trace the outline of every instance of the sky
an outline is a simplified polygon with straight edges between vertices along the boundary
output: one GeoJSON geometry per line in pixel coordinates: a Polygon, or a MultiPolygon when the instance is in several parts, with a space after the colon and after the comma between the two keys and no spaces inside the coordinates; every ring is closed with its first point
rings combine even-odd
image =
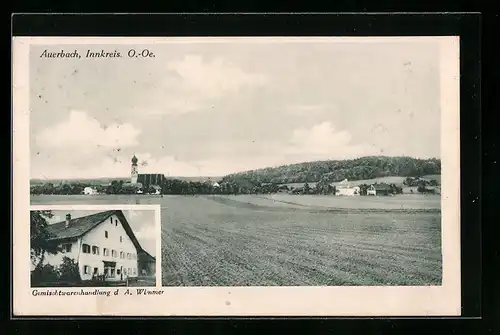
{"type": "MultiPolygon", "coordinates": [[[[122,210],[139,242],[142,247],[150,254],[156,258],[156,243],[155,222],[155,211],[149,210],[122,210]]],[[[50,224],[64,221],[68,211],[56,210],[52,210],[53,217],[46,220],[50,224]]],[[[74,218],[91,215],[103,211],[101,210],[72,210],[68,213],[74,218]]]]}
{"type": "Polygon", "coordinates": [[[163,173],[167,176],[221,176],[235,172],[313,160],[346,159],[370,155],[409,156],[420,158],[440,157],[439,45],[437,41],[408,41],[400,42],[303,43],[235,42],[134,45],[105,45],[107,51],[119,50],[124,56],[132,46],[137,50],[148,49],[155,54],[155,58],[84,59],[51,59],[38,57],[43,51],[78,50],[83,56],[88,48],[98,52],[103,46],[85,45],[32,46],[30,54],[30,156],[31,178],[52,179],[73,178],[130,177],[130,158],[135,154],[139,160],[139,173],[163,173]]]}

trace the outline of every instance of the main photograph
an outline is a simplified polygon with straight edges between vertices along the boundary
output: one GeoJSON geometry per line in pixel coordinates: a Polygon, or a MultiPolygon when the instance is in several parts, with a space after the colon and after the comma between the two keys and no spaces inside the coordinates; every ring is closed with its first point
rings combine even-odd
{"type": "Polygon", "coordinates": [[[163,286],[406,286],[442,285],[440,52],[438,40],[407,38],[360,41],[354,38],[341,40],[231,39],[200,39],[176,44],[175,38],[166,43],[142,44],[84,44],[30,45],[30,205],[64,205],[159,204],[161,208],[161,275],[163,286]]]}

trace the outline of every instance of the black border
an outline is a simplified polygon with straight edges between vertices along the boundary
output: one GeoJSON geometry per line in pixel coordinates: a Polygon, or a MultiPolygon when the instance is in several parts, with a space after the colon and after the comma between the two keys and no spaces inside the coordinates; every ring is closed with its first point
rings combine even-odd
{"type": "MultiPolygon", "coordinates": [[[[18,14],[12,16],[12,36],[19,36],[422,36],[444,36],[451,35],[460,36],[460,59],[461,151],[461,244],[462,276],[462,317],[481,317],[481,210],[481,179],[481,158],[480,49],[480,32],[481,15],[476,13],[428,14],[386,14],[133,14],[114,15],[110,14],[18,14]]],[[[377,325],[391,321],[392,326],[408,324],[400,318],[378,318],[377,325]]],[[[202,319],[228,319],[239,320],[248,318],[219,317],[202,319]]],[[[173,317],[167,319],[184,320],[188,326],[191,318],[181,318],[173,317]]],[[[340,319],[336,318],[312,318],[316,320],[340,319]]],[[[372,318],[347,318],[351,321],[372,318]]],[[[11,319],[12,317],[12,290],[11,292],[11,319]]],[[[290,320],[305,318],[286,318],[290,320]]],[[[308,329],[314,331],[314,327],[308,329]]]]}
{"type": "Polygon", "coordinates": [[[458,35],[479,38],[479,15],[462,13],[446,14],[419,13],[407,14],[391,14],[387,13],[373,14],[298,14],[281,13],[266,14],[199,14],[28,14],[17,14],[12,17],[12,35],[17,36],[399,36],[437,36],[458,35]]]}

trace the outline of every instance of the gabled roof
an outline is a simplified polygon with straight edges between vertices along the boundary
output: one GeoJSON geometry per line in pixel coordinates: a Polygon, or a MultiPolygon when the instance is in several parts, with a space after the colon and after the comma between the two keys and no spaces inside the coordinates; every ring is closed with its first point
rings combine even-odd
{"type": "Polygon", "coordinates": [[[83,235],[98,225],[102,222],[106,220],[116,212],[114,211],[106,211],[90,215],[71,219],[68,228],[65,227],[65,221],[60,222],[48,225],[47,229],[49,233],[53,236],[50,240],[55,240],[77,238],[83,235]]]}
{"type": "Polygon", "coordinates": [[[66,227],[66,222],[64,221],[48,225],[47,230],[52,236],[49,240],[54,241],[72,239],[81,237],[113,215],[116,215],[119,219],[124,229],[134,245],[139,252],[144,252],[154,258],[145,251],[140,244],[132,230],[128,221],[121,210],[111,210],[107,211],[101,212],[85,216],[71,219],[67,228],[66,227]]]}

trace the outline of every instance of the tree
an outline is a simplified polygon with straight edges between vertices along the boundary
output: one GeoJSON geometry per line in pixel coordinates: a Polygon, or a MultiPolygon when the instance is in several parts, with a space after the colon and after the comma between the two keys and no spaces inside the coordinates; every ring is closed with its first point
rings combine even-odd
{"type": "Polygon", "coordinates": [[[368,192],[369,185],[365,184],[361,184],[360,186],[359,184],[360,191],[360,195],[365,196],[367,195],[367,190],[368,192]]]}
{"type": "Polygon", "coordinates": [[[62,263],[59,267],[58,269],[59,275],[59,280],[62,281],[74,283],[79,283],[81,280],[78,263],[77,263],[72,259],[68,258],[67,256],[63,257],[62,263]]]}
{"type": "Polygon", "coordinates": [[[417,189],[418,192],[421,193],[426,193],[427,191],[426,187],[423,185],[419,185],[417,189]]]}
{"type": "Polygon", "coordinates": [[[440,184],[436,181],[438,180],[431,179],[433,180],[430,180],[429,185],[432,186],[437,186],[440,184]]]}
{"type": "Polygon", "coordinates": [[[44,264],[46,265],[41,265],[35,268],[31,273],[31,286],[35,287],[42,286],[48,283],[52,284],[58,282],[59,276],[57,269],[53,266],[49,264],[44,264]]]}
{"type": "Polygon", "coordinates": [[[303,188],[304,194],[309,194],[310,192],[310,187],[308,183],[306,183],[308,182],[304,183],[304,187],[303,188]]]}
{"type": "Polygon", "coordinates": [[[48,230],[48,225],[47,218],[53,217],[52,211],[30,211],[30,256],[32,263],[35,267],[35,268],[41,266],[45,258],[45,253],[55,254],[60,251],[57,245],[50,242],[51,235],[48,230]]]}
{"type": "Polygon", "coordinates": [[[108,193],[113,194],[117,194],[121,193],[122,189],[123,181],[121,181],[113,180],[108,188],[108,193]]]}

